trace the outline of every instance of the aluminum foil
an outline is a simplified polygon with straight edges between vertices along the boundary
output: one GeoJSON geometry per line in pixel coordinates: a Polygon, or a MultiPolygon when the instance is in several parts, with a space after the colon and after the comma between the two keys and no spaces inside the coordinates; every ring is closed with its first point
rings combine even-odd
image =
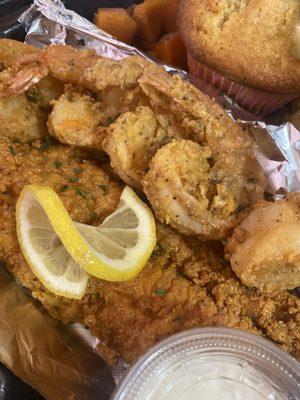
{"type": "Polygon", "coordinates": [[[42,309],[41,305],[37,302],[5,272],[4,268],[0,265],[0,344],[0,360],[17,375],[39,391],[46,399],[65,400],[108,400],[114,387],[114,381],[108,367],[95,351],[80,338],[72,329],[63,326],[59,321],[55,320],[42,309]]]}
{"type": "MultiPolygon", "coordinates": [[[[113,386],[111,378],[102,360],[94,351],[99,341],[80,325],[64,327],[52,318],[28,296],[24,292],[13,280],[0,269],[0,336],[1,340],[0,353],[0,360],[15,373],[49,399],[61,400],[74,399],[104,399],[108,398],[113,386]]],[[[255,141],[255,154],[268,179],[268,191],[277,200],[290,191],[300,191],[300,132],[289,123],[280,126],[270,125],[260,121],[234,103],[231,99],[205,83],[192,77],[186,72],[162,65],[170,73],[178,73],[222,105],[233,118],[248,126],[255,141]]],[[[129,55],[139,55],[155,62],[152,58],[137,49],[120,42],[74,12],[66,9],[60,0],[35,0],[33,5],[19,18],[27,32],[26,42],[37,47],[53,44],[68,44],[78,48],[93,48],[99,55],[115,59],[120,59],[129,55]]],[[[127,366],[122,362],[112,371],[116,382],[122,377],[127,366]]]]}

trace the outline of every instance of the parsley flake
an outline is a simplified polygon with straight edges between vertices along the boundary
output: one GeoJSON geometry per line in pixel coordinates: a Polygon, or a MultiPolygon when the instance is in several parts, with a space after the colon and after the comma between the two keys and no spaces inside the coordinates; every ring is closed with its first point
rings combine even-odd
{"type": "Polygon", "coordinates": [[[39,149],[40,152],[46,151],[47,150],[52,146],[53,142],[53,141],[51,137],[47,137],[45,141],[45,142],[42,143],[39,149]]]}
{"type": "Polygon", "coordinates": [[[81,167],[77,167],[73,169],[74,173],[79,174],[83,172],[83,169],[81,167]]]}
{"type": "Polygon", "coordinates": [[[166,295],[166,291],[164,289],[160,288],[157,289],[153,292],[158,296],[164,296],[166,295]]]}
{"type": "Polygon", "coordinates": [[[60,188],[60,192],[64,192],[68,190],[69,186],[68,185],[64,185],[60,188]]]}
{"type": "Polygon", "coordinates": [[[100,300],[101,296],[99,292],[95,292],[95,296],[96,300],[100,300]]]}
{"type": "Polygon", "coordinates": [[[37,103],[38,101],[38,97],[36,93],[32,92],[28,92],[24,95],[26,95],[27,100],[33,103],[37,103]]]}
{"type": "Polygon", "coordinates": [[[162,255],[165,251],[165,250],[160,243],[161,242],[157,242],[155,247],[152,253],[152,257],[153,255],[154,257],[160,255],[162,255]]]}
{"type": "Polygon", "coordinates": [[[79,179],[78,177],[71,177],[69,180],[69,182],[73,183],[77,183],[79,179]]]}
{"type": "Polygon", "coordinates": [[[55,166],[58,170],[63,164],[60,160],[56,160],[55,162],[55,166]]]}
{"type": "Polygon", "coordinates": [[[80,195],[81,197],[86,198],[88,193],[77,187],[75,187],[75,189],[76,193],[80,195]]]}
{"type": "Polygon", "coordinates": [[[105,185],[99,184],[98,186],[102,192],[104,196],[108,194],[108,187],[105,185]]]}
{"type": "Polygon", "coordinates": [[[15,150],[12,145],[7,146],[9,147],[10,154],[13,156],[15,156],[17,154],[15,150]]]}

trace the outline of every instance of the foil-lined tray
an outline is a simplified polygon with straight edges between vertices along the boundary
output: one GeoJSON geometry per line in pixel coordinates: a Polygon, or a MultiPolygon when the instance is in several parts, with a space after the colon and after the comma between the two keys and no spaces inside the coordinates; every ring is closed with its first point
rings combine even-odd
{"type": "MultiPolygon", "coordinates": [[[[114,384],[108,368],[95,351],[98,341],[88,330],[78,324],[65,327],[53,319],[15,282],[6,273],[2,267],[0,274],[0,360],[16,374],[50,400],[79,400],[108,399],[113,389],[114,384]]],[[[242,109],[228,97],[205,83],[191,76],[187,72],[165,65],[161,65],[170,73],[178,73],[223,106],[231,117],[243,124],[248,125],[255,142],[255,154],[268,179],[268,190],[275,200],[282,198],[288,191],[300,191],[300,132],[292,125],[288,123],[279,126],[267,124],[262,121],[256,121],[254,116],[242,109]]],[[[120,42],[74,12],[66,9],[60,0],[35,0],[33,5],[19,18],[26,31],[26,42],[37,47],[53,44],[68,44],[78,48],[91,48],[96,50],[99,55],[115,59],[119,59],[132,55],[138,55],[146,58],[153,62],[158,62],[136,48],[120,42]]],[[[128,367],[121,361],[112,371],[115,382],[119,381],[128,367]]]]}

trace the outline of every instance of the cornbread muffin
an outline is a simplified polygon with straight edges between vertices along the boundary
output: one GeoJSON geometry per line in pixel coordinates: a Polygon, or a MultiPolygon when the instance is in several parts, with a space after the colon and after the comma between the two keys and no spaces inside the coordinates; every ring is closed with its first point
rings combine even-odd
{"type": "Polygon", "coordinates": [[[181,35],[189,53],[195,60],[202,63],[235,82],[268,92],[285,94],[300,93],[300,60],[293,57],[293,38],[297,21],[300,16],[300,0],[182,0],[179,7],[178,16],[178,24],[181,35]]]}

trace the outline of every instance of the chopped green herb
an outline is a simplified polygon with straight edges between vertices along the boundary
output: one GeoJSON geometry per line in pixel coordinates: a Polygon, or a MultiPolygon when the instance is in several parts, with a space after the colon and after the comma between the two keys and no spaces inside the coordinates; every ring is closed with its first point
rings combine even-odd
{"type": "Polygon", "coordinates": [[[79,167],[75,167],[77,168],[74,168],[73,172],[74,170],[74,173],[79,174],[83,172],[83,169],[79,167]]]}
{"type": "Polygon", "coordinates": [[[60,192],[64,192],[68,190],[69,186],[68,185],[64,185],[60,188],[60,192]]]}
{"type": "Polygon", "coordinates": [[[86,198],[86,197],[88,193],[77,187],[75,187],[75,189],[76,193],[80,195],[81,197],[86,198]]]}
{"type": "Polygon", "coordinates": [[[109,126],[113,121],[114,123],[114,119],[112,117],[108,117],[106,121],[106,124],[104,125],[109,126]]]}
{"type": "Polygon", "coordinates": [[[182,320],[182,317],[179,315],[177,315],[177,317],[176,315],[172,321],[174,322],[182,320]]]}
{"type": "Polygon", "coordinates": [[[241,205],[239,205],[235,211],[237,214],[242,212],[247,208],[245,206],[241,205]]]}
{"type": "Polygon", "coordinates": [[[153,292],[158,296],[164,296],[166,295],[166,291],[164,289],[160,288],[158,289],[157,289],[153,292]]]}
{"type": "Polygon", "coordinates": [[[40,152],[46,151],[47,150],[52,146],[53,142],[52,138],[50,136],[46,138],[45,142],[42,143],[39,149],[40,152]]]}
{"type": "Polygon", "coordinates": [[[73,177],[69,179],[69,182],[73,183],[77,183],[79,179],[78,177],[73,177]]]}
{"type": "Polygon", "coordinates": [[[108,187],[105,185],[99,184],[98,186],[102,192],[104,196],[108,194],[108,187]]]}
{"type": "Polygon", "coordinates": [[[58,170],[63,164],[60,160],[56,160],[55,162],[55,166],[58,170]]]}
{"type": "Polygon", "coordinates": [[[17,154],[12,145],[7,146],[9,147],[10,154],[13,156],[15,156],[17,154]]]}
{"type": "Polygon", "coordinates": [[[155,247],[152,253],[152,256],[156,256],[161,255],[165,252],[165,250],[160,243],[161,242],[157,242],[155,247]]]}
{"type": "Polygon", "coordinates": [[[118,118],[120,114],[114,117],[107,117],[107,118],[105,122],[105,126],[107,127],[112,123],[118,118]]]}
{"type": "Polygon", "coordinates": [[[96,292],[95,295],[96,300],[100,300],[101,296],[99,292],[96,292]]]}
{"type": "Polygon", "coordinates": [[[36,93],[32,92],[28,92],[24,95],[26,95],[26,97],[28,100],[29,101],[33,103],[37,103],[38,101],[38,97],[36,93]]]}
{"type": "Polygon", "coordinates": [[[250,176],[247,180],[247,183],[252,184],[254,184],[256,181],[256,179],[251,177],[250,176]]]}

